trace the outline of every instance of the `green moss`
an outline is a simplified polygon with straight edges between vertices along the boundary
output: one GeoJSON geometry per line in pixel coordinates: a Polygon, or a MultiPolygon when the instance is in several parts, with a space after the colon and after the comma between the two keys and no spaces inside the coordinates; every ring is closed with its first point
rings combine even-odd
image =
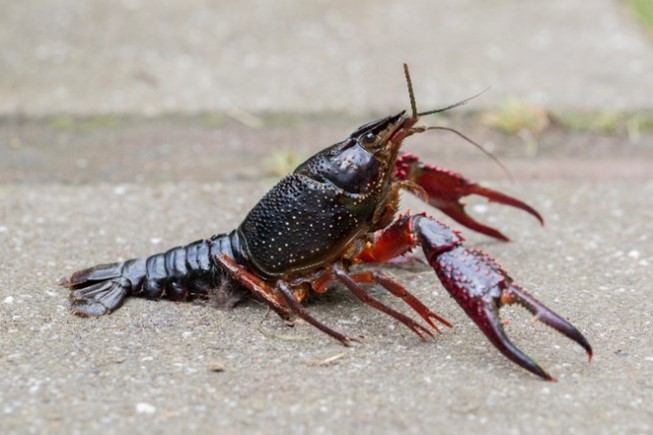
{"type": "Polygon", "coordinates": [[[653,38],[653,0],[626,0],[626,2],[642,25],[644,29],[651,38],[653,38]]]}
{"type": "Polygon", "coordinates": [[[64,115],[60,115],[62,116],[57,116],[50,119],[48,123],[50,127],[56,130],[63,131],[70,131],[74,130],[75,126],[75,120],[70,116],[64,115]]]}
{"type": "Polygon", "coordinates": [[[306,157],[293,150],[280,149],[273,152],[265,161],[266,173],[271,176],[280,178],[286,175],[301,163],[306,157]]]}
{"type": "Polygon", "coordinates": [[[651,132],[653,131],[653,112],[643,112],[633,115],[642,131],[651,132]]]}
{"type": "Polygon", "coordinates": [[[200,120],[201,124],[207,127],[212,128],[220,128],[224,126],[227,122],[226,116],[222,114],[212,113],[206,113],[200,116],[200,120]]]}
{"type": "Polygon", "coordinates": [[[109,115],[99,115],[84,119],[83,126],[88,129],[96,129],[100,128],[107,129],[115,129],[121,127],[121,120],[117,116],[109,115]]]}
{"type": "MultiPolygon", "coordinates": [[[[604,112],[569,110],[554,110],[548,111],[518,99],[510,99],[495,109],[483,112],[468,111],[446,116],[456,118],[455,123],[483,123],[505,134],[536,140],[552,122],[556,127],[575,132],[586,132],[629,135],[649,133],[653,132],[653,111],[625,112],[610,111],[604,112]]],[[[86,117],[77,117],[65,114],[48,117],[43,120],[53,130],[72,133],[85,133],[110,129],[122,129],[142,123],[153,124],[183,125],[194,127],[217,129],[236,122],[228,114],[216,112],[196,115],[163,114],[155,117],[145,117],[138,115],[101,115],[86,117]]],[[[330,113],[295,114],[291,113],[264,113],[255,115],[262,125],[261,130],[277,128],[286,129],[304,128],[311,125],[356,125],[380,115],[371,115],[366,118],[352,118],[347,115],[330,113]]],[[[279,172],[274,168],[285,168],[294,158],[282,150],[278,156],[271,158],[271,173],[279,172]]]]}
{"type": "Polygon", "coordinates": [[[60,131],[79,132],[96,130],[97,129],[114,129],[122,127],[122,123],[119,117],[112,115],[100,115],[88,117],[78,118],[68,115],[60,115],[50,118],[48,121],[49,126],[54,129],[60,131]]]}
{"type": "Polygon", "coordinates": [[[516,134],[525,131],[535,134],[539,133],[545,129],[549,123],[547,112],[540,108],[529,104],[516,98],[512,98],[503,103],[495,110],[489,111],[482,116],[482,120],[485,124],[506,134],[516,134]]]}
{"type": "Polygon", "coordinates": [[[561,127],[576,132],[589,132],[611,134],[627,134],[630,135],[653,131],[653,112],[622,113],[618,112],[605,112],[601,113],[589,112],[559,111],[552,115],[561,127]]]}
{"type": "Polygon", "coordinates": [[[606,133],[616,133],[620,124],[621,115],[615,112],[596,113],[586,112],[569,112],[568,111],[555,113],[555,118],[561,126],[572,131],[584,131],[606,133]]]}

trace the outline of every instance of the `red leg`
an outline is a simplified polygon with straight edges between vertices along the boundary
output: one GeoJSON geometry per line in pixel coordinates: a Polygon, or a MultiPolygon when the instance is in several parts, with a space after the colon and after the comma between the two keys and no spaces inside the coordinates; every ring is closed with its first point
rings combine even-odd
{"type": "Polygon", "coordinates": [[[361,253],[358,261],[385,261],[398,253],[408,252],[413,246],[421,245],[428,262],[433,268],[444,286],[450,294],[487,337],[493,345],[509,359],[531,372],[548,380],[554,380],[543,368],[513,345],[505,334],[499,314],[500,308],[504,305],[518,303],[534,314],[536,318],[574,341],[584,348],[591,359],[592,348],[583,335],[571,324],[544,305],[513,282],[512,278],[489,256],[478,250],[467,249],[462,246],[462,238],[442,223],[424,215],[402,215],[377,237],[377,241],[361,253]],[[392,245],[393,236],[396,243],[392,245]]]}
{"type": "Polygon", "coordinates": [[[453,326],[445,319],[433,312],[427,307],[417,298],[408,291],[404,286],[388,277],[388,276],[379,271],[367,271],[351,275],[351,278],[358,283],[373,284],[378,284],[382,286],[392,294],[397,297],[401,298],[431,326],[440,333],[440,330],[435,322],[439,322],[448,327],[453,326]]]}
{"type": "Polygon", "coordinates": [[[475,194],[486,198],[490,201],[518,208],[527,212],[543,223],[543,219],[537,211],[524,202],[499,192],[479,185],[454,172],[421,162],[416,156],[404,152],[396,163],[395,176],[400,180],[412,181],[422,188],[426,193],[428,203],[437,208],[459,223],[471,229],[486,235],[505,241],[510,240],[499,231],[479,222],[467,214],[461,201],[462,197],[475,194]]]}
{"type": "Polygon", "coordinates": [[[267,283],[251,273],[228,256],[222,254],[214,257],[216,263],[222,266],[239,282],[261,298],[284,319],[290,319],[290,311],[310,324],[338,340],[343,344],[347,346],[353,341],[357,341],[356,339],[350,338],[337,331],[325,325],[310,315],[296,298],[292,290],[286,282],[278,280],[276,288],[270,287],[267,283]]]}
{"type": "Polygon", "coordinates": [[[413,249],[418,244],[417,240],[411,228],[412,216],[405,214],[397,216],[399,217],[389,225],[376,233],[373,243],[367,245],[365,249],[357,256],[355,261],[369,263],[384,263],[394,258],[404,255],[413,249]]]}
{"type": "Polygon", "coordinates": [[[343,345],[348,346],[353,342],[359,341],[356,339],[348,337],[337,331],[336,331],[322,323],[309,314],[301,304],[301,303],[296,300],[290,288],[287,283],[280,281],[277,288],[278,288],[281,295],[296,315],[300,317],[310,324],[314,326],[329,335],[340,341],[343,345]]]}
{"type": "Polygon", "coordinates": [[[218,265],[222,266],[225,270],[231,274],[233,278],[262,299],[284,320],[289,320],[291,317],[287,307],[281,302],[275,294],[273,289],[266,283],[258,277],[252,274],[243,267],[235,262],[233,259],[223,254],[213,257],[218,265]]]}
{"type": "Polygon", "coordinates": [[[374,298],[339,266],[334,266],[334,278],[343,284],[362,302],[384,313],[389,315],[404,324],[414,332],[422,339],[424,339],[423,333],[432,337],[433,335],[430,331],[410,318],[385,305],[381,302],[374,298]]]}

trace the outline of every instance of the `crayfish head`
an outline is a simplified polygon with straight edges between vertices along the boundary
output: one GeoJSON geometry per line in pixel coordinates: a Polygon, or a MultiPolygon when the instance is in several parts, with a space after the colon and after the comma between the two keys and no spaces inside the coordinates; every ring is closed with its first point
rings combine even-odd
{"type": "Polygon", "coordinates": [[[321,151],[313,156],[303,163],[295,170],[295,174],[307,176],[318,181],[327,181],[347,192],[358,194],[368,192],[388,183],[391,177],[404,134],[413,124],[412,119],[407,117],[403,111],[394,115],[364,124],[358,128],[344,140],[321,151]]]}
{"type": "Polygon", "coordinates": [[[381,164],[384,168],[392,168],[396,160],[399,149],[404,138],[409,134],[410,128],[414,123],[413,119],[406,116],[404,110],[400,113],[368,123],[360,127],[350,135],[349,140],[355,141],[362,148],[374,156],[381,164]]]}

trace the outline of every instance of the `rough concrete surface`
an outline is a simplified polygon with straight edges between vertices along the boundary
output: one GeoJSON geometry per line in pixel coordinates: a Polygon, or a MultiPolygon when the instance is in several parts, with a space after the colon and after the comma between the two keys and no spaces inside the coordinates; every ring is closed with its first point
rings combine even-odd
{"type": "MultiPolygon", "coordinates": [[[[182,2],[27,0],[0,4],[0,318],[0,433],[475,433],[653,433],[653,242],[653,135],[631,123],[626,131],[571,131],[554,124],[539,134],[506,136],[481,124],[479,116],[462,111],[438,121],[461,130],[498,155],[516,179],[511,183],[496,165],[453,135],[431,133],[412,139],[405,149],[528,201],[545,216],[545,228],[524,213],[471,198],[470,212],[514,238],[514,243],[499,243],[465,230],[466,241],[496,257],[518,282],[584,332],[595,350],[591,364],[580,347],[531,319],[522,308],[504,309],[509,337],[557,377],[558,383],[543,382],[501,356],[442,288],[432,270],[419,263],[384,268],[455,326],[424,342],[393,319],[363,305],[338,286],[306,306],[317,318],[362,340],[348,349],[302,321],[290,328],[255,300],[224,312],[209,304],[130,299],[114,314],[98,319],[80,319],[69,314],[67,292],[55,284],[60,277],[85,266],[153,253],[233,228],[290,163],[338,140],[371,115],[407,107],[401,62],[411,64],[420,107],[438,107],[494,85],[473,107],[496,106],[511,94],[549,109],[638,111],[651,108],[653,46],[620,2],[475,0],[380,2],[182,2]]],[[[383,291],[373,293],[399,310],[407,308],[383,291]]],[[[405,197],[401,203],[415,212],[424,208],[415,198],[405,197]]]]}
{"type": "MultiPolygon", "coordinates": [[[[424,342],[386,316],[362,305],[338,287],[307,306],[317,317],[363,341],[348,349],[303,322],[290,329],[255,301],[223,312],[210,305],[131,299],[113,315],[92,321],[69,315],[65,290],[56,286],[57,278],[88,265],[149,254],[233,228],[275,180],[243,172],[232,159],[216,158],[212,173],[202,164],[203,154],[162,159],[187,169],[161,176],[158,164],[168,145],[151,146],[152,154],[125,154],[119,177],[108,182],[101,170],[80,180],[63,171],[53,157],[51,169],[40,167],[44,182],[7,180],[0,187],[0,354],[4,375],[0,381],[1,425],[4,432],[177,432],[184,430],[273,433],[336,432],[478,432],[499,433],[614,432],[647,433],[653,430],[653,335],[651,289],[653,190],[650,136],[636,146],[619,137],[595,136],[593,142],[623,169],[615,179],[609,161],[585,159],[592,149],[576,157],[546,156],[508,160],[508,166],[520,168],[517,183],[502,182],[487,159],[482,166],[496,178],[492,185],[531,202],[547,220],[545,229],[523,213],[473,200],[471,210],[481,219],[506,231],[516,242],[501,244],[467,231],[468,244],[481,247],[499,259],[515,279],[584,331],[596,351],[590,364],[580,347],[539,324],[531,324],[524,310],[506,309],[509,336],[557,377],[558,383],[544,383],[501,357],[439,285],[433,272],[422,265],[386,269],[456,327],[424,342]],[[527,176],[543,160],[539,175],[555,174],[543,180],[527,176]],[[585,162],[583,177],[572,169],[585,162]],[[232,166],[239,177],[229,178],[232,166]],[[208,181],[213,172],[221,181],[208,181]]],[[[175,138],[175,130],[154,124],[112,132],[137,150],[162,129],[175,138]]],[[[51,130],[31,125],[31,142],[0,154],[5,161],[24,162],[17,154],[36,155],[51,130]]],[[[243,136],[258,144],[268,132],[243,132],[220,144],[205,140],[218,156],[235,152],[232,142],[243,136]]],[[[109,165],[114,159],[111,147],[89,147],[92,158],[109,165]]],[[[244,162],[261,169],[263,157],[257,157],[253,146],[241,149],[244,162]]],[[[556,138],[572,149],[583,148],[575,135],[556,138]]],[[[446,166],[464,167],[445,146],[446,166]]],[[[183,130],[194,139],[207,133],[204,127],[183,130]]],[[[401,304],[382,292],[375,293],[380,299],[401,309],[401,304]]],[[[406,197],[404,205],[418,212],[422,207],[416,200],[406,197]]],[[[293,128],[277,131],[278,137],[305,134],[293,128]]],[[[77,132],[70,143],[89,140],[77,132]]],[[[335,140],[342,132],[335,128],[328,136],[335,140]]],[[[414,150],[428,156],[428,145],[414,150]]]]}
{"type": "MultiPolygon", "coordinates": [[[[507,190],[529,200],[549,219],[545,232],[524,216],[493,207],[487,220],[507,229],[517,243],[498,244],[470,235],[470,244],[479,245],[498,258],[516,279],[578,326],[593,344],[596,353],[590,365],[579,347],[538,325],[531,325],[524,313],[510,315],[509,335],[560,379],[554,384],[540,381],[499,356],[437,283],[434,274],[426,268],[388,270],[456,327],[424,343],[394,321],[360,304],[340,289],[308,306],[317,317],[364,340],[348,349],[304,323],[289,329],[259,304],[249,303],[224,313],[210,306],[131,299],[114,315],[93,321],[70,316],[65,291],[55,285],[57,277],[88,265],[155,251],[232,227],[267,185],[246,183],[234,187],[180,183],[151,186],[132,185],[52,186],[16,186],[0,188],[3,222],[0,261],[0,304],[3,374],[0,384],[3,432],[177,432],[188,429],[263,432],[437,432],[540,433],[563,432],[650,432],[653,428],[653,326],[651,322],[651,209],[641,207],[641,199],[653,196],[653,183],[607,181],[600,183],[522,183],[507,190]]],[[[378,292],[380,299],[392,304],[391,298],[378,292]]]]}

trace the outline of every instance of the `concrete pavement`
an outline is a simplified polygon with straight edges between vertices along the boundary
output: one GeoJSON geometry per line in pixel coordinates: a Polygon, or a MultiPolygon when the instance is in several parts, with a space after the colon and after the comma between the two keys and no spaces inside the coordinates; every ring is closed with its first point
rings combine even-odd
{"type": "MultiPolygon", "coordinates": [[[[580,433],[647,433],[653,430],[653,351],[650,287],[653,256],[651,248],[651,208],[642,207],[642,200],[653,195],[652,182],[610,180],[601,182],[522,182],[517,185],[494,185],[530,201],[548,219],[544,231],[527,216],[492,206],[481,217],[510,233],[516,243],[500,244],[466,232],[470,245],[480,246],[499,259],[515,279],[584,331],[596,351],[591,364],[578,346],[538,324],[533,325],[523,310],[505,309],[510,337],[556,376],[558,383],[544,383],[500,356],[440,286],[431,270],[421,267],[386,270],[456,326],[426,343],[388,317],[363,306],[340,288],[308,306],[315,316],[364,341],[347,349],[303,322],[290,329],[261,305],[251,302],[224,313],[207,304],[180,304],[133,299],[111,316],[94,320],[74,318],[68,313],[66,292],[54,284],[58,277],[86,265],[150,253],[234,227],[253,201],[268,188],[266,183],[207,184],[183,182],[148,185],[0,186],[3,248],[0,252],[1,387],[3,433],[174,432],[190,430],[235,433],[393,432],[580,433]]],[[[375,292],[382,301],[402,307],[382,292],[375,292]]]]}

